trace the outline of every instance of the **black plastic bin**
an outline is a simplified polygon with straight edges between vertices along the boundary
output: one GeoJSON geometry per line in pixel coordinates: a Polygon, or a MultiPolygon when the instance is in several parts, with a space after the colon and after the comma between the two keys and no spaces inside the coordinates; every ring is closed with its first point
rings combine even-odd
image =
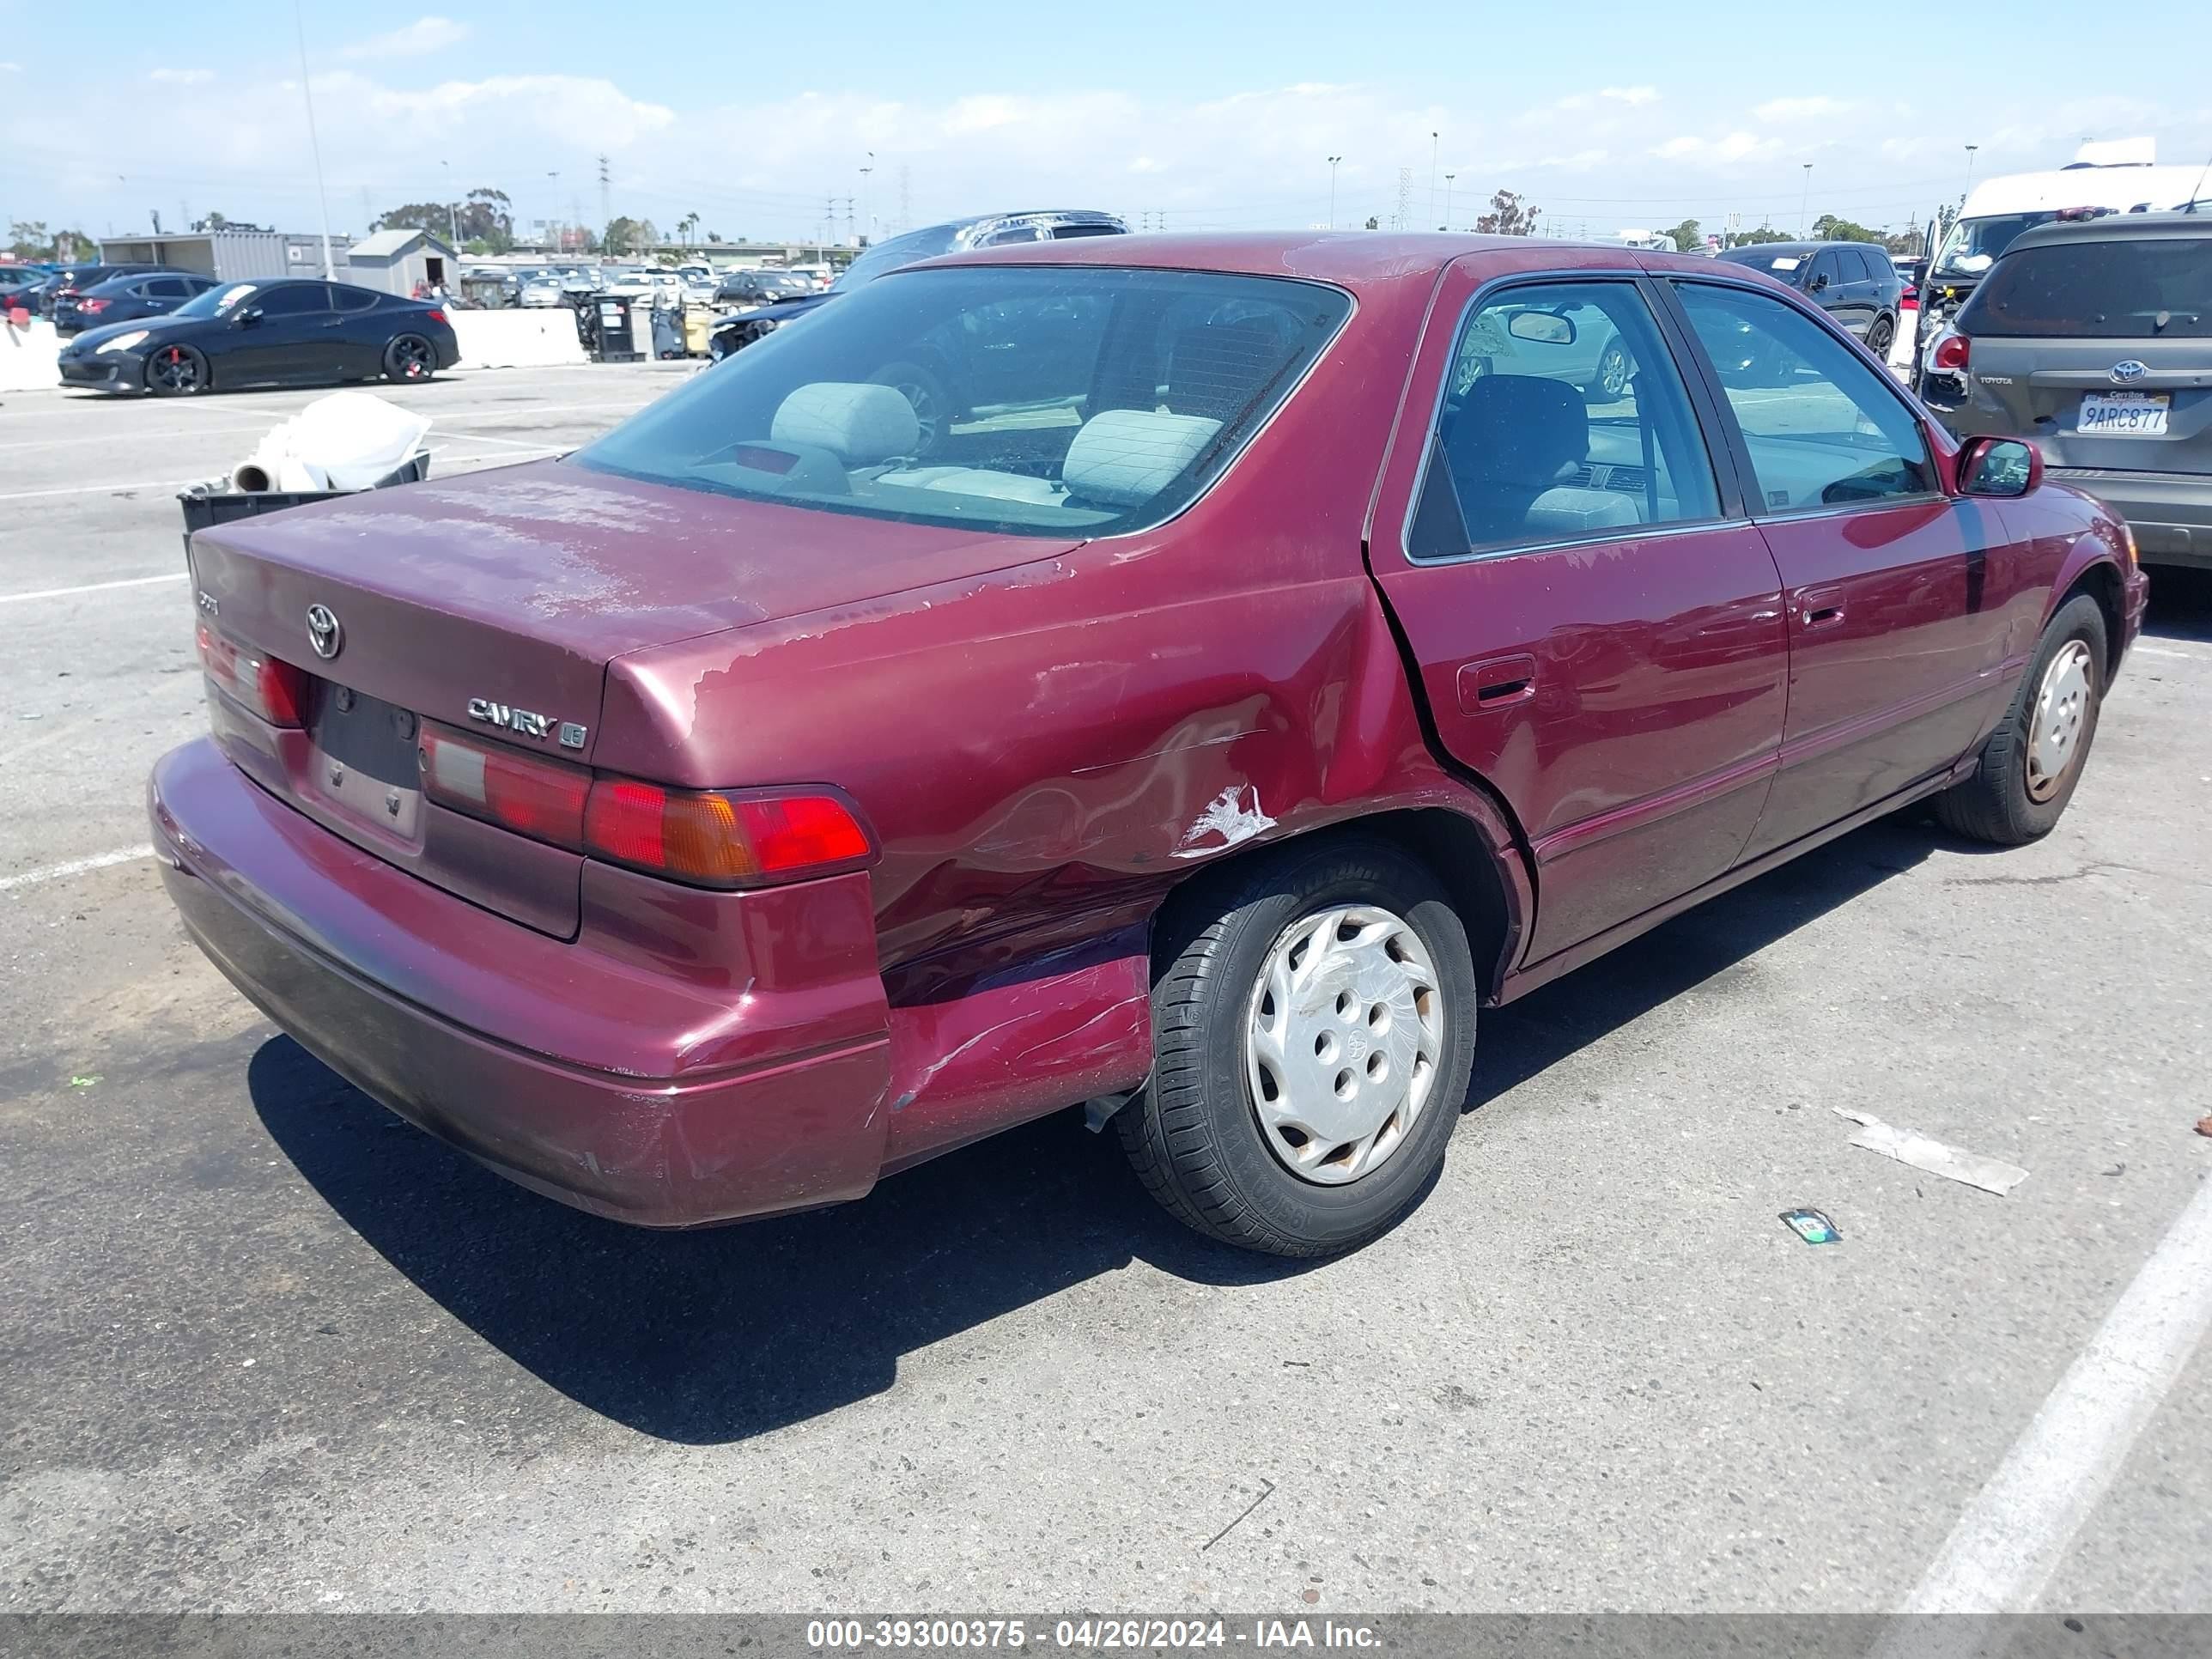
{"type": "MultiPolygon", "coordinates": [[[[361,493],[350,490],[270,491],[245,492],[228,489],[213,483],[203,483],[179,493],[178,498],[182,507],[185,544],[194,532],[254,516],[361,493]]],[[[429,476],[429,457],[422,453],[378,481],[372,488],[421,482],[429,476]]]]}
{"type": "Polygon", "coordinates": [[[627,296],[596,292],[578,296],[575,304],[579,337],[588,356],[594,362],[623,362],[640,361],[647,355],[639,343],[632,300],[627,296]]]}

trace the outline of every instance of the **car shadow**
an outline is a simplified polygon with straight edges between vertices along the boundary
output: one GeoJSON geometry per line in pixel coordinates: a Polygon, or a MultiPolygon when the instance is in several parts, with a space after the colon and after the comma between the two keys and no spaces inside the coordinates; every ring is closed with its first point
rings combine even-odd
{"type": "Polygon", "coordinates": [[[2144,627],[2145,637],[2212,642],[2212,569],[2154,566],[2148,568],[2150,580],[2148,605],[2144,627]]]}
{"type": "MultiPolygon", "coordinates": [[[[1059,1113],[885,1181],[865,1200],[819,1212],[691,1233],[647,1232],[596,1218],[523,1191],[386,1112],[284,1037],[257,1050],[247,1077],[254,1108],[282,1151],[338,1216],[429,1297],[542,1382],[599,1414],[657,1437],[687,1443],[724,1443],[814,1417],[890,1388],[900,1357],[1138,1261],[1191,1282],[1231,1288],[1276,1280],[1315,1267],[1213,1246],[1166,1216],[1137,1185],[1113,1136],[1088,1133],[1079,1113],[1059,1113]]],[[[1908,817],[1865,828],[1679,918],[1592,965],[1484,1018],[1472,1109],[1689,988],[1728,973],[1755,951],[1925,858],[1933,837],[1908,817]]]]}

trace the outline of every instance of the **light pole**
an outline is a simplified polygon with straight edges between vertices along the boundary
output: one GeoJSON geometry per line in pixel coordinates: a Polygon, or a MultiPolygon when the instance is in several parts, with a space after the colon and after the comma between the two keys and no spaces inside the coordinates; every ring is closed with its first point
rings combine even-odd
{"type": "Polygon", "coordinates": [[[1808,217],[1809,208],[1809,183],[1814,164],[1808,162],[1803,164],[1803,191],[1801,199],[1801,234],[1808,234],[1809,230],[1808,217]]]}
{"type": "Polygon", "coordinates": [[[869,192],[869,176],[873,170],[873,151],[866,151],[868,164],[861,166],[859,169],[861,192],[860,238],[872,241],[872,217],[869,192]]]}
{"type": "Polygon", "coordinates": [[[1444,216],[1439,228],[1449,232],[1454,180],[1455,177],[1455,172],[1446,172],[1443,175],[1445,185],[1444,207],[1444,216]]]}
{"type": "Polygon", "coordinates": [[[460,242],[458,231],[457,206],[452,196],[450,183],[451,176],[449,161],[441,157],[441,163],[446,191],[448,196],[449,227],[455,252],[459,252],[460,242]]]}
{"type": "Polygon", "coordinates": [[[320,164],[319,138],[316,131],[304,38],[304,26],[301,0],[295,0],[295,30],[301,68],[303,102],[305,106],[315,175],[320,217],[324,272],[326,281],[335,280],[326,198],[320,164]]]}
{"type": "Polygon", "coordinates": [[[1965,188],[1966,193],[1971,193],[1972,181],[1975,155],[1978,148],[1977,144],[1969,143],[1964,146],[1966,157],[1966,179],[1965,188]]]}
{"type": "Polygon", "coordinates": [[[1334,224],[1336,193],[1337,168],[1343,158],[1341,155],[1331,155],[1326,158],[1330,168],[1330,188],[1328,222],[1330,229],[1334,230],[1334,224]]]}
{"type": "Polygon", "coordinates": [[[558,189],[559,170],[548,170],[546,176],[551,182],[551,188],[556,197],[556,215],[548,223],[556,228],[549,231],[549,240],[554,244],[554,252],[557,254],[560,251],[559,244],[562,239],[558,228],[558,189]]]}
{"type": "Polygon", "coordinates": [[[1439,134],[1432,130],[1431,136],[1432,143],[1431,168],[1430,191],[1430,217],[1432,222],[1436,219],[1437,205],[1437,194],[1436,190],[1439,134]]]}

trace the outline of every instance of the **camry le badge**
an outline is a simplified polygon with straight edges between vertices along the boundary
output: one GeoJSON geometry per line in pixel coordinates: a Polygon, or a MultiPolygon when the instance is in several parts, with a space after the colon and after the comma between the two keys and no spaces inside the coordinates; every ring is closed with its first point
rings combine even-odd
{"type": "Polygon", "coordinates": [[[587,727],[574,722],[560,721],[538,713],[520,709],[495,700],[471,697],[465,709],[470,719],[540,739],[556,736],[561,746],[581,750],[587,738],[587,727]]]}
{"type": "Polygon", "coordinates": [[[2127,385],[2140,380],[2149,372],[2147,365],[2137,360],[2125,360],[2112,366],[2109,372],[2110,380],[2116,384],[2127,385]]]}
{"type": "Polygon", "coordinates": [[[311,647],[318,657],[325,659],[335,659],[342,648],[343,637],[342,627],[334,612],[325,605],[316,603],[307,607],[306,623],[311,647]]]}

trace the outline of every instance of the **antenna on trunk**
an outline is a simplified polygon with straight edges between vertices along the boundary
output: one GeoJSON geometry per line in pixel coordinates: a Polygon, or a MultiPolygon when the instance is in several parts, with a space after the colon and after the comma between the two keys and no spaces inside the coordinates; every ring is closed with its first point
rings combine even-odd
{"type": "Polygon", "coordinates": [[[2206,177],[2212,174],[2212,158],[2209,158],[2205,168],[2202,170],[2192,189],[2191,200],[2183,207],[2184,213],[2195,214],[2200,202],[2205,199],[2203,193],[2206,177]]]}

